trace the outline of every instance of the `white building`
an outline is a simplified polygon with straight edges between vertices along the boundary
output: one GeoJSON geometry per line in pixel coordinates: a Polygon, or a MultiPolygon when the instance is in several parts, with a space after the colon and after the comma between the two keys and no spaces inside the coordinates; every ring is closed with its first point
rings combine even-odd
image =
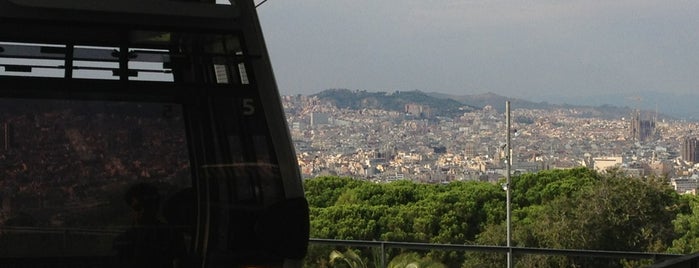
{"type": "Polygon", "coordinates": [[[618,157],[601,157],[593,158],[593,165],[595,170],[598,171],[605,171],[611,168],[615,167],[619,167],[623,164],[623,160],[621,156],[616,156],[618,157]]]}
{"type": "Polygon", "coordinates": [[[696,177],[681,177],[679,178],[672,178],[671,180],[671,184],[677,193],[682,194],[691,194],[696,195],[697,188],[699,179],[696,177]]]}

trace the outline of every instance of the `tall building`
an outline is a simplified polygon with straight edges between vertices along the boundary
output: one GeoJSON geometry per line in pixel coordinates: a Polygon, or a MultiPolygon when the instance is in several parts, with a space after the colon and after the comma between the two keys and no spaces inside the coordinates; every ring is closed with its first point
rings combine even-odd
{"type": "Polygon", "coordinates": [[[641,113],[637,110],[632,117],[631,124],[630,132],[630,136],[633,140],[638,141],[642,141],[640,142],[646,141],[650,138],[655,135],[655,131],[656,123],[654,119],[649,120],[645,120],[641,118],[641,113]]]}
{"type": "Polygon", "coordinates": [[[693,137],[684,137],[681,152],[682,159],[688,162],[695,163],[699,160],[699,141],[697,138],[693,137]]]}
{"type": "Polygon", "coordinates": [[[412,103],[404,105],[405,109],[404,109],[406,114],[410,114],[418,117],[423,118],[431,117],[432,113],[430,107],[422,105],[412,103]]]}

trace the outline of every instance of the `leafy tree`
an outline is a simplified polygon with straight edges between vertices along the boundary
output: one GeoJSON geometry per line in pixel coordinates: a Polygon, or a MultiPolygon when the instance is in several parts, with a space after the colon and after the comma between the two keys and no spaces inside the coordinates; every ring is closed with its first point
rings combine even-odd
{"type": "Polygon", "coordinates": [[[367,266],[362,260],[362,258],[353,251],[349,249],[344,252],[344,254],[334,249],[330,254],[329,261],[330,267],[357,268],[366,268],[367,266]]]}
{"type": "Polygon", "coordinates": [[[580,189],[587,188],[599,180],[599,174],[592,170],[585,168],[577,168],[568,170],[551,170],[541,171],[537,173],[528,173],[517,176],[512,179],[512,194],[513,206],[524,207],[545,203],[561,196],[571,196],[577,193],[580,189]]]}
{"type": "Polygon", "coordinates": [[[678,236],[678,238],[672,242],[672,245],[668,251],[672,253],[687,254],[699,251],[699,199],[695,196],[683,196],[682,202],[680,206],[688,205],[688,211],[681,214],[673,221],[674,229],[678,236]]]}
{"type": "Polygon", "coordinates": [[[419,254],[415,252],[408,252],[399,255],[395,257],[391,260],[387,266],[389,268],[446,268],[446,265],[427,256],[423,257],[419,254]]]}
{"type": "MultiPolygon", "coordinates": [[[[662,252],[675,236],[670,223],[679,211],[677,204],[680,197],[661,180],[632,178],[615,171],[601,175],[578,169],[566,171],[553,171],[541,173],[541,180],[537,181],[537,174],[524,176],[527,181],[520,182],[519,187],[513,187],[513,191],[517,193],[520,202],[527,205],[513,210],[513,242],[515,246],[550,248],[608,250],[624,251],[662,252]],[[531,189],[536,189],[541,193],[533,193],[531,189]],[[577,185],[579,189],[574,189],[573,185],[577,185]]],[[[574,258],[568,258],[557,256],[533,256],[527,255],[516,257],[519,266],[528,267],[556,267],[581,265],[587,267],[622,267],[624,262],[617,260],[574,258]]],[[[505,245],[505,224],[496,224],[488,227],[478,235],[477,244],[505,245]]],[[[505,255],[470,254],[475,260],[465,263],[465,267],[477,267],[478,263],[495,262],[503,262],[505,255]]]]}
{"type": "MultiPolygon", "coordinates": [[[[675,252],[689,252],[699,249],[699,201],[687,198],[681,199],[662,179],[654,178],[644,179],[628,177],[617,169],[603,174],[584,168],[567,170],[553,170],[515,176],[512,183],[513,203],[512,219],[513,245],[527,247],[663,252],[672,244],[675,252]],[[673,242],[676,232],[682,236],[673,242]]],[[[323,177],[305,180],[306,192],[311,208],[311,237],[321,238],[422,242],[455,244],[505,245],[505,193],[499,185],[485,182],[454,182],[447,184],[427,184],[404,181],[380,184],[346,178],[323,177]]],[[[495,264],[504,264],[505,254],[471,252],[463,253],[434,250],[420,254],[450,267],[489,267],[495,264]]],[[[555,256],[516,256],[518,267],[594,266],[621,267],[639,263],[620,260],[596,260],[555,256]]],[[[312,248],[309,252],[309,262],[318,267],[327,261],[328,248],[320,249],[312,248]]],[[[388,257],[395,257],[408,251],[395,249],[388,252],[388,257]]],[[[376,256],[371,250],[358,250],[359,256],[376,256]]]]}
{"type": "Polygon", "coordinates": [[[323,208],[333,206],[341,194],[361,183],[361,181],[346,177],[320,177],[312,179],[308,179],[304,181],[304,186],[306,197],[309,203],[309,206],[313,208],[323,208]]]}

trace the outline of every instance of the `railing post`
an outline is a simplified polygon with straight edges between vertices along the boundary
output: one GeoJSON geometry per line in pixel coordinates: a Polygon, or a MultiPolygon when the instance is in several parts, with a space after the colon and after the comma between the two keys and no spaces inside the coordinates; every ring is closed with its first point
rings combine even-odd
{"type": "Polygon", "coordinates": [[[385,248],[386,250],[385,244],[386,243],[382,241],[380,245],[381,253],[381,266],[382,268],[386,268],[386,253],[385,248]]]}

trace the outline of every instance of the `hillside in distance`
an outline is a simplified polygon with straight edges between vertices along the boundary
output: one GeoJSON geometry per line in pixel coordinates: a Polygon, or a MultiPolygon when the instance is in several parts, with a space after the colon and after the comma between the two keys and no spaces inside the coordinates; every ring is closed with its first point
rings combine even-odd
{"type": "MultiPolygon", "coordinates": [[[[379,109],[403,112],[406,104],[416,104],[428,106],[432,109],[433,115],[438,116],[452,117],[461,115],[465,112],[469,112],[482,109],[488,105],[502,113],[505,109],[505,102],[510,100],[512,109],[537,109],[541,110],[558,109],[577,109],[579,117],[588,118],[618,119],[624,117],[628,117],[633,113],[633,108],[627,107],[620,107],[609,105],[593,106],[562,104],[553,104],[545,102],[534,102],[526,100],[506,97],[491,93],[456,96],[438,93],[428,93],[417,90],[412,91],[378,92],[372,92],[361,90],[337,89],[329,89],[313,95],[323,100],[330,101],[340,108],[349,109],[379,109]]],[[[668,116],[659,114],[658,119],[672,119],[668,116]]],[[[653,113],[644,110],[644,114],[653,113]]]]}
{"type": "Polygon", "coordinates": [[[330,101],[340,108],[357,110],[362,109],[378,109],[403,112],[406,104],[416,104],[430,107],[434,115],[451,117],[460,115],[464,113],[476,110],[481,108],[473,107],[452,99],[434,97],[420,91],[397,91],[389,93],[385,92],[371,92],[360,90],[338,89],[329,89],[313,95],[323,100],[330,101]]]}
{"type": "MultiPolygon", "coordinates": [[[[465,95],[453,95],[438,93],[429,93],[429,95],[438,98],[446,98],[455,100],[467,105],[481,109],[486,106],[490,106],[500,112],[505,112],[505,102],[510,100],[512,109],[536,109],[540,110],[563,109],[577,109],[579,117],[599,118],[610,119],[616,119],[629,116],[635,109],[627,107],[620,107],[606,104],[593,106],[591,105],[552,104],[547,102],[534,102],[522,99],[506,97],[494,93],[490,93],[465,95]]],[[[660,119],[669,117],[665,115],[657,115],[660,119]]],[[[650,111],[643,111],[644,114],[653,113],[650,111]]]]}

